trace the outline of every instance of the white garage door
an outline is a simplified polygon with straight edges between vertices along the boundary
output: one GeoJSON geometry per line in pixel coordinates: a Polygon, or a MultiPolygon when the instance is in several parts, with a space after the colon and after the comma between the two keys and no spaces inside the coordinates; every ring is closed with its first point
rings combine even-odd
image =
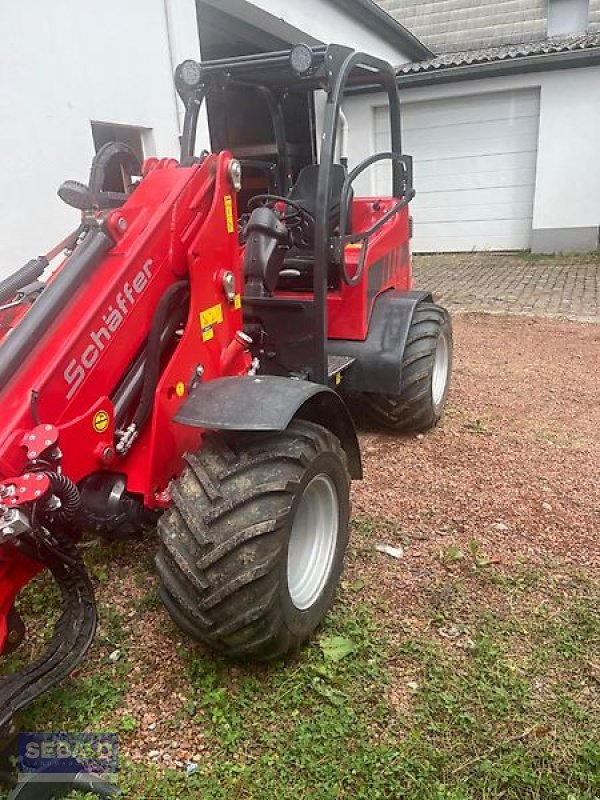
{"type": "MultiPolygon", "coordinates": [[[[403,108],[403,151],[414,156],[416,197],[412,209],[415,225],[414,250],[418,252],[524,249],[530,247],[532,222],[540,104],[538,90],[520,90],[407,104],[403,108]]],[[[389,149],[389,118],[386,108],[374,108],[374,143],[377,151],[389,149]]],[[[375,193],[389,193],[389,168],[382,165],[374,171],[375,193]]]]}

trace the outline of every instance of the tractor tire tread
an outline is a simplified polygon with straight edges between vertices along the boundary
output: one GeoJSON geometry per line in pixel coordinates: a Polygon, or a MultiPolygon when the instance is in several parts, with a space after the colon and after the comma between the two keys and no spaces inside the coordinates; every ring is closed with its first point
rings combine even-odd
{"type": "Polygon", "coordinates": [[[440,331],[446,326],[451,346],[452,342],[451,324],[448,313],[445,309],[432,303],[420,303],[415,310],[402,359],[402,384],[400,393],[396,396],[372,394],[363,394],[364,406],[368,414],[375,422],[401,433],[421,432],[436,427],[442,415],[441,411],[434,408],[431,398],[431,382],[435,351],[440,331]]]}
{"type": "Polygon", "coordinates": [[[333,451],[347,468],[345,455],[337,438],[326,429],[310,421],[294,420],[285,431],[265,434],[213,434],[206,437],[199,452],[185,455],[186,466],[180,477],[173,482],[172,506],[161,518],[158,525],[160,547],[156,562],[162,585],[161,594],[168,611],[179,626],[194,638],[229,658],[251,657],[261,660],[270,660],[298,650],[304,642],[286,627],[277,599],[280,585],[282,551],[286,540],[286,525],[296,491],[308,464],[320,454],[333,451]]]}

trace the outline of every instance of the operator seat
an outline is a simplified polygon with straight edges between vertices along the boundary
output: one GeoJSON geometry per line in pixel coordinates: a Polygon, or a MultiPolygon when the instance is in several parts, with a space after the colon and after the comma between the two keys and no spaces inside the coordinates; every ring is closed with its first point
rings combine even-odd
{"type": "MultiPolygon", "coordinates": [[[[314,224],[308,220],[299,235],[294,239],[294,227],[287,228],[274,209],[267,207],[254,208],[245,228],[246,244],[244,252],[245,295],[249,298],[267,298],[277,289],[285,291],[311,291],[314,283],[314,224]],[[290,239],[295,243],[290,248],[290,239]]],[[[318,178],[319,165],[310,165],[301,170],[295,183],[287,197],[316,217],[318,178]]],[[[347,172],[342,165],[334,164],[331,183],[332,188],[327,227],[328,236],[332,236],[339,229],[341,213],[340,199],[347,172]]],[[[327,283],[330,288],[338,286],[340,279],[339,265],[329,262],[327,283]]],[[[350,195],[349,208],[352,201],[350,195]]]]}
{"type": "MultiPolygon", "coordinates": [[[[305,245],[292,247],[286,254],[282,268],[284,272],[293,270],[300,274],[293,275],[289,273],[280,276],[277,289],[286,290],[311,290],[313,286],[314,256],[314,225],[309,225],[306,230],[305,245]]],[[[316,217],[319,165],[308,165],[301,170],[295,183],[288,194],[288,198],[316,217]]],[[[334,235],[339,228],[341,216],[341,194],[347,175],[346,168],[340,164],[332,164],[331,197],[328,216],[328,236],[334,235]]],[[[340,276],[338,265],[329,262],[328,269],[328,286],[338,286],[340,276]]],[[[348,198],[348,228],[347,233],[351,233],[351,212],[353,197],[352,190],[348,198]]]]}

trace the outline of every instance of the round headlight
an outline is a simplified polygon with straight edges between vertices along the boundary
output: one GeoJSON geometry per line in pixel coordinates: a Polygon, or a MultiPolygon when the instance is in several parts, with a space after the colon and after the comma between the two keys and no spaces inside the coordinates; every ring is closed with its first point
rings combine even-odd
{"type": "Polygon", "coordinates": [[[200,65],[199,63],[193,60],[186,60],[180,64],[178,69],[180,79],[184,86],[189,89],[196,89],[201,82],[202,76],[200,65]]]}
{"type": "Polygon", "coordinates": [[[306,74],[311,68],[313,64],[313,53],[311,48],[305,44],[298,44],[291,50],[290,57],[290,63],[292,68],[297,74],[302,75],[306,74]]]}

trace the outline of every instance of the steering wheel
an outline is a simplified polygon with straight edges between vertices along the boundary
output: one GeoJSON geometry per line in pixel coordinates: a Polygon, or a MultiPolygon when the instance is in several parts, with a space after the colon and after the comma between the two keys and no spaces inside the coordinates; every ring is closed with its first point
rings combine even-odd
{"type": "Polygon", "coordinates": [[[284,204],[287,208],[291,208],[293,212],[280,214],[280,219],[289,229],[293,233],[294,244],[299,247],[310,247],[308,232],[316,221],[315,216],[297,203],[285,197],[273,194],[261,194],[253,197],[248,204],[248,211],[251,212],[260,206],[264,206],[272,208],[278,203],[284,204]]]}

